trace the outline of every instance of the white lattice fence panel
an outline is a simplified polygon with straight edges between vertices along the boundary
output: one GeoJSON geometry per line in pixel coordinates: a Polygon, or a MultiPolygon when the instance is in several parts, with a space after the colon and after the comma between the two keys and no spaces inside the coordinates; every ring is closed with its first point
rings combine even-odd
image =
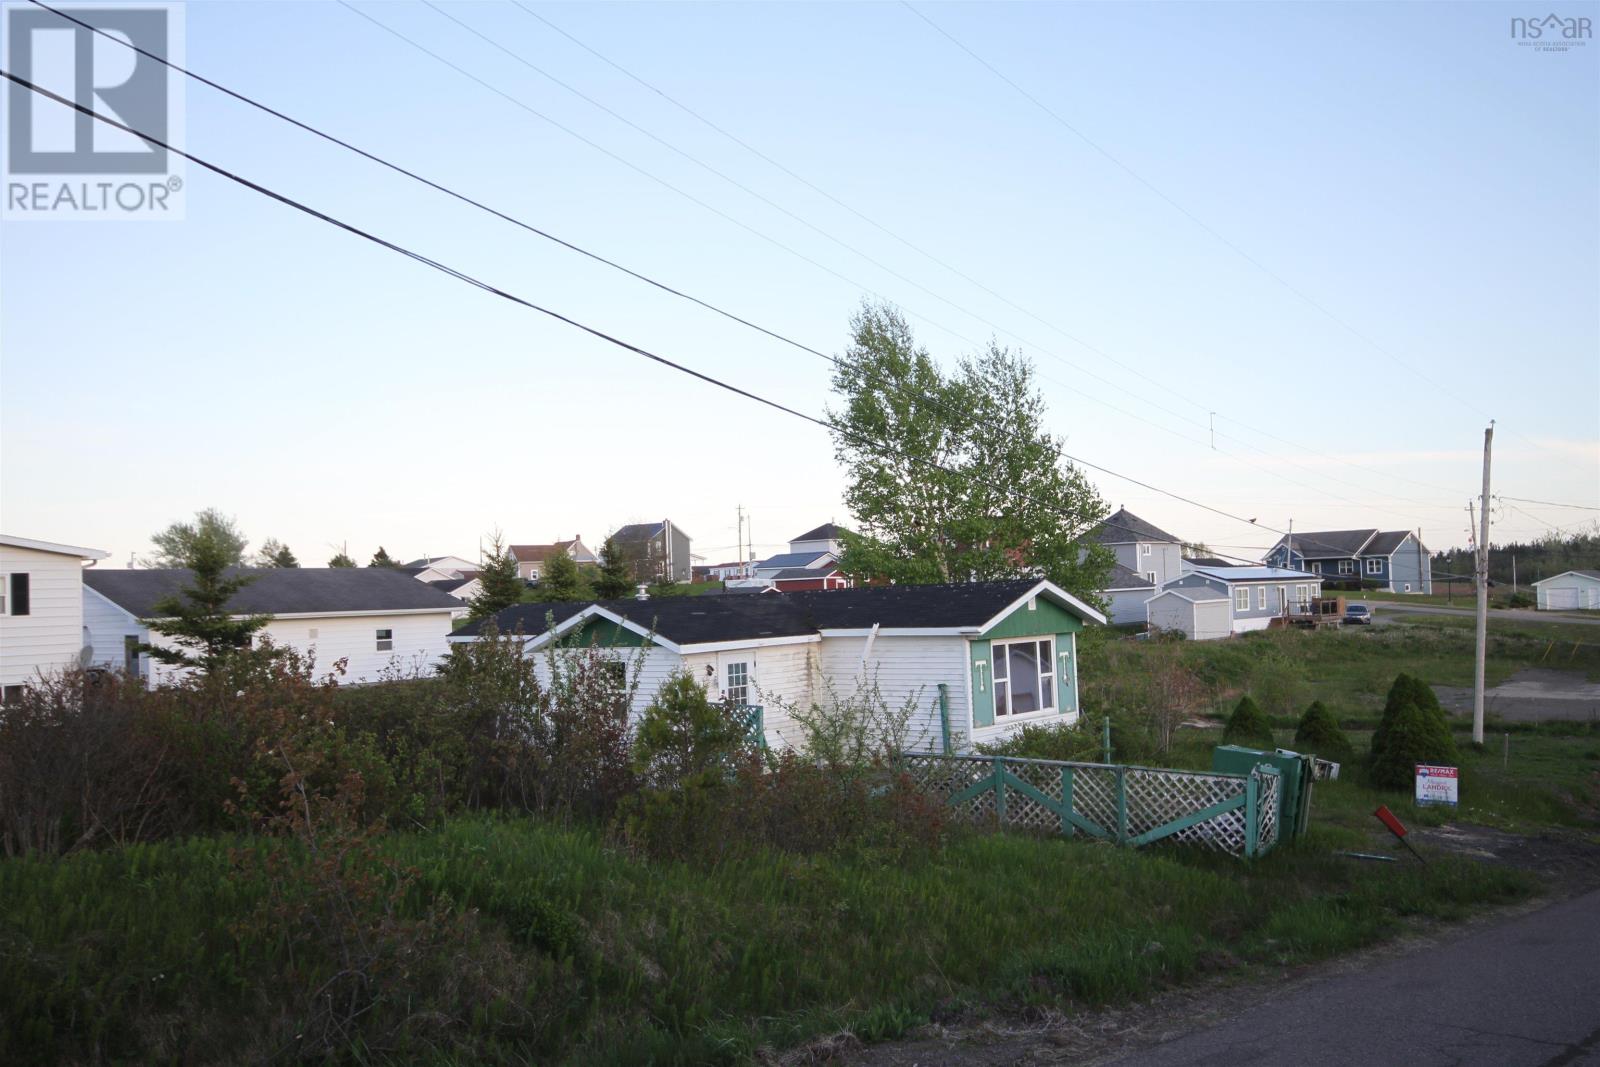
{"type": "Polygon", "coordinates": [[[1258,811],[1259,815],[1257,849],[1258,854],[1264,853],[1276,843],[1278,830],[1278,811],[1282,786],[1282,776],[1278,774],[1255,774],[1258,781],[1258,811]]]}
{"type": "Polygon", "coordinates": [[[1084,818],[1106,830],[1108,834],[1115,836],[1118,821],[1116,798],[1116,770],[1111,767],[1090,765],[1074,767],[1073,772],[1073,810],[1084,818]]]}

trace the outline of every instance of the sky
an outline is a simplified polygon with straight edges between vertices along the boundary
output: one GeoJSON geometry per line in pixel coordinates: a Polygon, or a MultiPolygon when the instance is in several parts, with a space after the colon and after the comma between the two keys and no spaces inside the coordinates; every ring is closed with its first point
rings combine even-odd
{"type": "MultiPolygon", "coordinates": [[[[1531,4],[857,3],[206,2],[184,4],[185,60],[196,72],[527,222],[823,352],[840,352],[863,299],[895,302],[943,366],[995,339],[1035,361],[1054,429],[1105,497],[1185,539],[1253,559],[1285,529],[1418,528],[1431,548],[1465,544],[1468,500],[1480,490],[1483,430],[1494,418],[1494,477],[1496,542],[1579,528],[1600,510],[1600,40],[1556,54],[1516,46],[1509,20],[1549,13],[1531,4]]],[[[276,537],[309,566],[335,553],[474,556],[487,536],[537,543],[670,517],[709,563],[734,558],[741,506],[761,556],[822,521],[852,522],[826,432],[461,283],[189,165],[183,221],[0,222],[0,525],[7,533],[106,549],[123,566],[157,528],[211,506],[233,515],[254,543],[276,537]]],[[[799,410],[820,414],[830,402],[828,364],[428,189],[192,82],[183,87],[182,145],[241,175],[597,329],[799,410]]],[[[1600,4],[1561,2],[1559,13],[1600,19],[1600,4]]]]}

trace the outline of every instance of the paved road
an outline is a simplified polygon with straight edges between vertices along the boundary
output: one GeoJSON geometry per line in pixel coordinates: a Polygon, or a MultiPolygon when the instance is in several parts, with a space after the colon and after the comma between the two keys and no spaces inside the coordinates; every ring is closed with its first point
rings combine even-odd
{"type": "Polygon", "coordinates": [[[1284,997],[1263,1003],[1217,1026],[1141,1050],[1114,1062],[1142,1067],[1205,1065],[1292,1064],[1298,1067],[1365,1065],[1412,1067],[1600,1067],[1600,891],[1595,891],[1437,946],[1308,985],[1284,997]]]}
{"type": "MultiPolygon", "coordinates": [[[[1565,623],[1600,626],[1600,615],[1541,611],[1529,609],[1491,609],[1489,613],[1491,628],[1495,619],[1545,623],[1565,623]]],[[[1460,608],[1386,601],[1369,600],[1365,601],[1373,610],[1375,617],[1381,618],[1384,614],[1401,613],[1412,613],[1474,617],[1475,609],[1471,607],[1460,608]]]]}

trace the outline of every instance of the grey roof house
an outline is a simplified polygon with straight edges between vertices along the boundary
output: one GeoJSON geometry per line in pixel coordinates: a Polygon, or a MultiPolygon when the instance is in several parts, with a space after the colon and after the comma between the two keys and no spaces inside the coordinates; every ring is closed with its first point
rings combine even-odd
{"type": "Polygon", "coordinates": [[[1380,531],[1374,528],[1347,530],[1297,532],[1280,538],[1265,556],[1268,565],[1301,569],[1324,577],[1329,583],[1352,588],[1377,588],[1399,593],[1430,593],[1432,589],[1431,554],[1413,531],[1380,531]]]}
{"type": "Polygon", "coordinates": [[[693,559],[691,549],[691,537],[667,519],[656,522],[628,524],[617,529],[612,535],[613,544],[632,561],[637,579],[642,582],[690,582],[693,577],[693,559]]]}
{"type": "Polygon", "coordinates": [[[1179,631],[1196,640],[1215,639],[1269,627],[1275,618],[1308,615],[1312,604],[1321,597],[1322,581],[1318,575],[1268,566],[1230,566],[1222,567],[1192,567],[1187,574],[1166,584],[1147,602],[1148,622],[1153,629],[1179,631]]]}

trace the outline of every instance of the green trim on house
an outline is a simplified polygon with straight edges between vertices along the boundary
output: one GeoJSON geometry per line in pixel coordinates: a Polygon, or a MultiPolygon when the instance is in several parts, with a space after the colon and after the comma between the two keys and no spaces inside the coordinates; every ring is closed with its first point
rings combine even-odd
{"type": "Polygon", "coordinates": [[[604,617],[592,616],[574,630],[570,631],[560,639],[562,643],[585,647],[592,645],[603,648],[610,647],[625,647],[634,648],[643,647],[646,643],[645,639],[631,629],[621,626],[604,617]]]}
{"type": "Polygon", "coordinates": [[[1033,599],[1037,607],[1030,611],[1026,602],[1019,605],[1008,615],[982,634],[985,638],[1002,639],[1046,636],[1050,634],[1074,633],[1083,630],[1084,622],[1068,610],[1040,595],[1033,599]]]}
{"type": "Polygon", "coordinates": [[[993,678],[990,641],[985,640],[969,640],[969,672],[972,702],[973,728],[978,729],[994,725],[994,703],[992,686],[993,678]]]}

